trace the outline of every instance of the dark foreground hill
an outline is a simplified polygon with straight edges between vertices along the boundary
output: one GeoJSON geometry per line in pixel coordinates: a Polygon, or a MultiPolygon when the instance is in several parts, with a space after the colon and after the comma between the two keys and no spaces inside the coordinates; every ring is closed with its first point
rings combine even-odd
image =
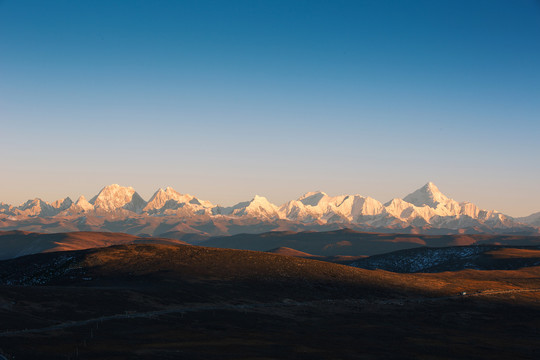
{"type": "Polygon", "coordinates": [[[0,262],[0,353],[11,359],[336,359],[443,359],[454,358],[483,359],[487,358],[534,359],[540,350],[538,340],[540,325],[540,269],[536,267],[507,271],[479,271],[471,270],[433,274],[398,274],[379,270],[372,271],[319,261],[259,252],[194,247],[140,244],[77,251],[37,254],[0,262]]]}
{"type": "Polygon", "coordinates": [[[398,251],[386,254],[376,255],[349,263],[353,266],[368,269],[381,269],[389,271],[403,273],[455,271],[467,269],[486,270],[514,270],[527,267],[540,266],[540,246],[518,247],[487,245],[479,245],[477,246],[467,246],[440,248],[418,248],[398,251]]]}
{"type": "Polygon", "coordinates": [[[285,247],[313,255],[326,256],[346,255],[350,256],[371,255],[386,253],[394,251],[425,246],[436,247],[456,246],[489,244],[518,246],[531,245],[540,245],[540,237],[534,236],[482,234],[468,235],[429,235],[374,233],[356,231],[348,229],[334,231],[318,232],[270,232],[259,234],[244,234],[222,237],[215,237],[198,244],[211,247],[264,251],[281,247],[285,247]]]}

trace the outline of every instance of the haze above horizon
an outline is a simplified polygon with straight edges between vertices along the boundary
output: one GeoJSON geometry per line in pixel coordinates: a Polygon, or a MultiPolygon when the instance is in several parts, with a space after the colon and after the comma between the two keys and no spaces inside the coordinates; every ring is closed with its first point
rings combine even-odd
{"type": "Polygon", "coordinates": [[[95,2],[0,0],[0,87],[1,163],[0,200],[17,205],[38,195],[48,202],[66,196],[91,195],[111,182],[133,187],[147,200],[157,187],[171,186],[181,192],[229,205],[261,194],[280,204],[307,191],[320,190],[334,195],[360,193],[384,201],[405,195],[430,180],[449,196],[518,217],[540,211],[540,194],[538,190],[540,143],[540,3],[536,1],[320,1],[141,1],[95,2]]]}

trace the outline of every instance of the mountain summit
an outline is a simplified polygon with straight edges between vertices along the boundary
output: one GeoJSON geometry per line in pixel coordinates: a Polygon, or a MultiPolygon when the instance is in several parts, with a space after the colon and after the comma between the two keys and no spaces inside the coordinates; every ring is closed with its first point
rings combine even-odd
{"type": "Polygon", "coordinates": [[[220,213],[224,215],[229,215],[245,217],[251,217],[259,219],[275,219],[279,218],[278,207],[270,202],[263,196],[255,195],[253,199],[249,201],[239,203],[231,207],[225,208],[220,208],[220,213]]]}
{"type": "Polygon", "coordinates": [[[209,201],[200,200],[195,197],[188,194],[182,194],[170,187],[163,189],[161,188],[155,192],[142,211],[155,215],[171,215],[175,214],[180,215],[194,214],[202,215],[200,214],[210,213],[210,209],[214,207],[209,201]]]}
{"type": "Polygon", "coordinates": [[[185,195],[181,194],[172,188],[168,187],[164,189],[158,189],[150,199],[147,204],[144,210],[156,210],[161,209],[168,205],[172,205],[172,203],[179,204],[183,203],[187,203],[194,198],[189,195],[185,195]]]}
{"type": "Polygon", "coordinates": [[[424,186],[403,198],[403,200],[418,207],[427,206],[435,208],[440,204],[446,205],[451,199],[444,195],[433,182],[428,182],[424,186]]]}
{"type": "Polygon", "coordinates": [[[123,187],[117,184],[113,184],[103,188],[95,197],[90,200],[90,204],[94,205],[95,210],[112,211],[123,209],[131,211],[139,214],[145,206],[147,204],[132,187],[123,187]]]}
{"type": "Polygon", "coordinates": [[[188,194],[183,194],[170,187],[158,189],[146,203],[132,187],[124,187],[117,184],[108,185],[88,202],[82,195],[74,204],[68,197],[50,204],[38,198],[15,207],[7,204],[0,205],[0,228],[36,231],[44,223],[43,231],[51,231],[46,225],[50,223],[57,227],[55,231],[66,229],[92,230],[96,231],[112,229],[109,216],[114,219],[114,229],[124,229],[128,232],[158,235],[164,232],[178,234],[207,234],[218,235],[229,234],[234,227],[235,231],[257,231],[264,225],[266,229],[283,230],[293,229],[300,230],[324,227],[347,227],[367,231],[378,230],[401,232],[412,228],[421,233],[433,229],[460,231],[464,229],[472,233],[496,231],[505,233],[518,231],[523,233],[540,234],[540,220],[538,215],[515,219],[494,210],[485,210],[469,202],[458,202],[444,195],[434,183],[430,182],[403,198],[396,198],[384,204],[373,198],[359,194],[331,196],[321,191],[309,192],[278,207],[262,196],[255,195],[252,200],[225,207],[216,205],[188,194]],[[32,218],[43,218],[36,222],[32,218]],[[25,220],[29,226],[22,225],[25,220]]]}

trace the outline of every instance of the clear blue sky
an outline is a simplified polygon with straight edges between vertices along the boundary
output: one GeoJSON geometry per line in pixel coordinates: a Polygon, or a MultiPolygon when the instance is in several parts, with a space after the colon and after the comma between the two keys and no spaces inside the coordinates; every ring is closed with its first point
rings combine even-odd
{"type": "Polygon", "coordinates": [[[540,2],[532,0],[320,1],[271,0],[267,1],[51,1],[0,0],[0,201],[17,204],[36,195],[50,201],[68,195],[90,197],[110,182],[133,186],[147,199],[157,187],[168,186],[226,206],[261,194],[278,204],[312,190],[323,190],[330,194],[359,193],[384,201],[405,195],[431,180],[450,196],[519,217],[540,210],[540,2]]]}

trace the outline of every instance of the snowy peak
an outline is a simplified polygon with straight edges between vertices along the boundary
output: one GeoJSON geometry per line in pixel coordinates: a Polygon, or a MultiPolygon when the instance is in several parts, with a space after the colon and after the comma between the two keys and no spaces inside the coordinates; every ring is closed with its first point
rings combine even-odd
{"type": "Polygon", "coordinates": [[[85,197],[81,195],[74,204],[71,205],[69,209],[66,210],[70,213],[81,213],[89,211],[94,209],[94,207],[91,203],[87,201],[85,197]]]}
{"type": "Polygon", "coordinates": [[[337,203],[336,208],[344,214],[349,220],[354,221],[364,216],[372,216],[377,215],[381,213],[383,209],[383,205],[378,201],[370,197],[366,197],[356,194],[358,195],[345,196],[341,202],[337,203]]]}
{"type": "Polygon", "coordinates": [[[51,206],[56,209],[57,209],[58,212],[68,209],[73,203],[73,201],[68,197],[66,197],[66,198],[58,200],[52,203],[51,206]]]}
{"type": "Polygon", "coordinates": [[[278,207],[270,202],[264,197],[257,195],[250,201],[246,202],[242,202],[229,208],[225,208],[220,212],[225,215],[244,216],[248,216],[257,218],[262,219],[275,219],[279,218],[278,207]]]}
{"type": "Polygon", "coordinates": [[[89,205],[93,205],[91,204],[86,200],[85,196],[81,195],[77,200],[75,203],[75,205],[83,206],[87,204],[89,205]]]}
{"type": "Polygon", "coordinates": [[[182,194],[170,187],[157,189],[147,204],[132,187],[125,187],[115,184],[104,187],[98,194],[89,201],[82,196],[74,203],[68,198],[58,200],[50,204],[38,198],[26,202],[17,207],[0,203],[0,219],[10,218],[10,221],[30,217],[93,216],[103,217],[108,216],[129,218],[136,214],[141,217],[167,217],[176,220],[193,219],[205,221],[214,216],[240,217],[248,219],[250,223],[261,221],[274,221],[280,219],[307,224],[318,225],[335,223],[350,224],[361,226],[397,229],[412,226],[424,226],[442,229],[487,228],[494,229],[530,227],[540,227],[540,213],[528,217],[513,219],[493,210],[484,210],[472,203],[465,202],[459,203],[447,197],[431,181],[422,187],[403,198],[394,199],[384,205],[375,199],[356,194],[348,195],[330,196],[321,191],[309,192],[278,207],[262,196],[256,195],[249,201],[242,202],[230,207],[219,207],[188,194],[182,194]]]}
{"type": "Polygon", "coordinates": [[[262,204],[266,205],[271,204],[266,197],[261,196],[257,195],[256,194],[252,200],[251,199],[251,204],[262,204]]]}
{"type": "Polygon", "coordinates": [[[445,204],[452,200],[441,192],[436,185],[431,182],[429,182],[421,188],[403,198],[403,200],[418,207],[425,206],[436,208],[438,204],[445,204]]]}
{"type": "Polygon", "coordinates": [[[19,206],[18,209],[22,211],[32,208],[40,206],[48,205],[48,204],[39,198],[35,198],[27,201],[19,206]]]}
{"type": "Polygon", "coordinates": [[[28,216],[39,216],[37,215],[47,216],[51,214],[53,209],[48,203],[38,198],[36,198],[26,202],[22,204],[17,208],[17,212],[21,215],[28,216]]]}
{"type": "Polygon", "coordinates": [[[145,206],[147,204],[132,187],[123,187],[117,184],[113,184],[103,188],[95,197],[90,200],[90,204],[94,205],[95,210],[112,211],[122,209],[128,210],[133,212],[140,213],[145,206]]]}
{"type": "Polygon", "coordinates": [[[32,217],[36,216],[43,217],[47,217],[54,216],[65,210],[73,204],[71,200],[68,196],[67,198],[58,200],[51,204],[38,198],[33,199],[26,202],[15,208],[11,207],[9,208],[10,212],[16,215],[27,217],[32,217]]]}
{"type": "Polygon", "coordinates": [[[317,206],[319,203],[323,198],[329,196],[325,193],[320,191],[315,191],[317,192],[309,192],[305,194],[298,199],[302,204],[312,206],[317,206]]]}
{"type": "Polygon", "coordinates": [[[320,221],[325,222],[353,222],[358,220],[367,216],[373,216],[381,213],[383,208],[382,204],[376,200],[371,198],[358,195],[350,195],[330,196],[323,192],[318,191],[308,193],[304,195],[297,200],[290,201],[280,207],[281,217],[292,220],[306,222],[320,221]]]}
{"type": "Polygon", "coordinates": [[[144,209],[144,211],[161,209],[171,200],[176,203],[186,203],[193,199],[193,197],[189,195],[183,195],[176,191],[170,187],[163,189],[158,189],[150,199],[144,209]]]}
{"type": "Polygon", "coordinates": [[[156,191],[142,211],[153,214],[162,213],[169,213],[173,210],[184,209],[184,212],[188,212],[200,214],[206,213],[210,209],[214,207],[210,202],[198,199],[195,197],[188,194],[182,194],[170,187],[163,189],[161,188],[156,191]]]}
{"type": "Polygon", "coordinates": [[[395,198],[390,201],[384,205],[385,211],[389,214],[395,217],[400,218],[405,217],[409,217],[414,211],[415,206],[412,204],[402,199],[398,198],[395,198]]]}

